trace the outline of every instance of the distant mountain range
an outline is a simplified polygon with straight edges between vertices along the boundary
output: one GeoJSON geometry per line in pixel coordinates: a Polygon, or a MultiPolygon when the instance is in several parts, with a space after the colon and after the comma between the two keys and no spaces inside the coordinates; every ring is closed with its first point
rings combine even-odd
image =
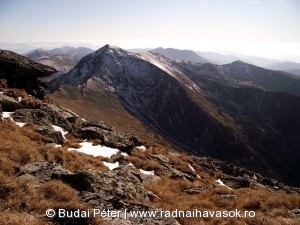
{"type": "Polygon", "coordinates": [[[75,48],[66,46],[66,47],[52,49],[50,50],[40,49],[36,49],[29,52],[25,54],[26,57],[42,64],[50,66],[58,70],[60,75],[61,74],[65,73],[71,70],[79,61],[84,56],[93,52],[93,50],[88,48],[82,47],[75,48]]]}
{"type": "Polygon", "coordinates": [[[285,71],[289,73],[294,74],[300,76],[300,65],[299,63],[291,62],[283,62],[279,63],[275,63],[271,65],[270,64],[267,68],[274,70],[278,70],[285,71]]]}
{"type": "Polygon", "coordinates": [[[195,53],[194,51],[190,50],[180,50],[172,48],[165,48],[167,49],[161,48],[155,48],[157,49],[153,49],[152,51],[160,54],[170,59],[175,60],[180,60],[194,62],[202,63],[206,63],[211,62],[211,61],[195,53]]]}
{"type": "Polygon", "coordinates": [[[195,154],[210,156],[235,163],[260,172],[265,175],[275,177],[292,184],[299,184],[299,175],[300,155],[299,148],[300,118],[298,113],[300,109],[300,80],[293,77],[284,72],[268,70],[239,61],[223,65],[194,62],[192,58],[185,62],[182,57],[196,56],[188,51],[183,54],[177,55],[178,51],[163,50],[164,54],[171,52],[174,60],[166,57],[156,51],[135,54],[117,47],[107,45],[85,57],[70,71],[49,83],[53,98],[70,105],[74,105],[82,114],[91,115],[100,110],[102,116],[113,118],[116,123],[124,123],[125,118],[129,126],[137,126],[129,123],[128,111],[144,124],[150,127],[177,145],[195,154]]]}

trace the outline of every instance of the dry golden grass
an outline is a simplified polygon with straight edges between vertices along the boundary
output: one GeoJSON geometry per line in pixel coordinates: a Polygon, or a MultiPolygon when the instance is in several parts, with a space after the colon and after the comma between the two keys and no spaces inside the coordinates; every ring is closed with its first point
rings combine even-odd
{"type": "Polygon", "coordinates": [[[9,212],[0,212],[0,225],[48,225],[52,224],[50,223],[45,219],[41,218],[38,218],[33,215],[27,214],[28,213],[9,212]]]}
{"type": "MultiPolygon", "coordinates": [[[[230,190],[225,187],[217,185],[215,180],[222,176],[219,172],[211,171],[210,175],[206,175],[209,171],[198,166],[183,154],[172,154],[166,149],[159,146],[148,145],[146,151],[135,149],[131,152],[131,156],[124,158],[138,167],[147,170],[154,170],[156,174],[161,176],[161,180],[144,186],[159,197],[152,202],[153,206],[167,210],[179,210],[188,211],[193,209],[204,210],[255,210],[256,218],[224,219],[217,218],[211,219],[187,218],[178,218],[180,224],[185,225],[203,224],[254,225],[258,224],[283,225],[299,225],[299,219],[290,217],[287,211],[300,207],[300,195],[289,195],[280,191],[274,192],[257,187],[252,187],[248,189],[230,190]],[[164,176],[164,167],[157,161],[153,160],[152,155],[164,154],[169,160],[172,166],[183,172],[190,171],[189,164],[193,166],[199,175],[198,169],[205,179],[198,179],[193,182],[182,179],[173,180],[164,176]],[[214,185],[213,187],[196,194],[187,194],[183,190],[193,187],[200,187],[204,185],[214,185]],[[237,199],[226,199],[221,195],[235,195],[237,199]]],[[[68,151],[68,147],[79,142],[76,138],[69,137],[69,143],[59,149],[48,145],[50,140],[41,135],[34,132],[32,123],[21,128],[10,121],[0,122],[0,213],[0,224],[42,224],[48,224],[47,220],[33,215],[42,215],[47,208],[59,208],[72,209],[79,208],[84,209],[88,207],[80,202],[76,191],[60,181],[49,181],[42,184],[37,184],[23,180],[19,177],[14,177],[14,168],[26,163],[41,160],[46,160],[60,164],[72,171],[86,169],[108,171],[102,162],[103,158],[89,156],[72,151],[68,151]]],[[[103,221],[90,221],[90,224],[103,224],[103,221]]]]}
{"type": "Polygon", "coordinates": [[[295,225],[300,219],[292,218],[288,215],[288,210],[298,208],[300,204],[300,195],[291,195],[281,192],[271,192],[265,189],[251,190],[247,189],[231,190],[225,187],[216,185],[215,187],[205,190],[197,194],[192,195],[184,193],[183,190],[190,187],[201,186],[205,184],[217,184],[212,180],[199,180],[194,182],[190,182],[183,180],[173,180],[164,176],[159,182],[145,185],[146,188],[156,194],[159,198],[154,201],[155,206],[167,210],[179,210],[188,211],[193,209],[204,210],[228,210],[228,211],[237,209],[241,211],[256,211],[256,218],[218,219],[217,218],[202,220],[198,218],[180,218],[181,225],[204,224],[245,224],[246,220],[248,224],[261,224],[265,220],[269,222],[265,224],[280,224],[287,225],[291,224],[295,225]],[[235,195],[237,199],[228,199],[221,197],[223,195],[235,195]]]}
{"type": "Polygon", "coordinates": [[[218,185],[215,181],[219,178],[225,176],[220,172],[201,168],[185,154],[173,154],[158,148],[147,146],[147,151],[142,151],[134,149],[130,157],[125,158],[137,167],[148,170],[162,171],[159,175],[161,175],[161,180],[156,183],[145,184],[145,187],[159,197],[153,201],[155,207],[167,210],[179,210],[188,211],[193,209],[204,210],[233,210],[237,209],[241,211],[256,211],[256,218],[244,218],[226,219],[215,218],[211,219],[189,218],[178,218],[179,222],[183,225],[206,224],[226,224],[231,225],[235,224],[244,225],[245,223],[250,225],[263,224],[272,224],[295,225],[299,220],[292,218],[288,215],[288,210],[300,207],[300,195],[290,195],[279,191],[273,192],[259,187],[255,187],[248,189],[231,190],[226,187],[218,185]],[[182,179],[178,179],[174,180],[164,176],[162,166],[158,161],[154,161],[151,154],[162,154],[166,156],[173,167],[183,172],[191,171],[189,164],[193,166],[201,177],[206,177],[203,179],[197,179],[193,182],[182,179]],[[212,185],[212,187],[202,191],[198,194],[189,194],[182,191],[193,187],[200,187],[205,185],[212,185]],[[233,199],[221,197],[225,195],[234,195],[237,197],[233,199]],[[280,223],[276,222],[276,217],[280,223]],[[197,170],[200,169],[200,174],[197,170]]]}
{"type": "Polygon", "coordinates": [[[48,147],[44,149],[45,159],[51,162],[57,163],[62,165],[71,171],[82,170],[88,170],[90,169],[98,171],[108,171],[107,167],[103,164],[102,160],[104,160],[107,158],[103,157],[95,157],[87,155],[72,151],[68,151],[67,147],[58,148],[52,147],[48,147]]]}
{"type": "MultiPolygon", "coordinates": [[[[21,177],[15,176],[15,168],[30,162],[42,160],[46,160],[64,165],[68,169],[73,171],[76,170],[91,169],[101,171],[107,171],[100,158],[95,158],[91,156],[81,155],[75,152],[68,151],[67,147],[57,148],[48,145],[49,139],[33,131],[34,126],[30,124],[20,128],[11,121],[0,122],[0,196],[0,225],[16,225],[20,224],[25,225],[29,224],[38,225],[54,224],[41,217],[45,212],[46,209],[51,208],[55,209],[64,208],[68,210],[77,209],[87,209],[87,206],[81,203],[75,190],[60,181],[49,181],[41,184],[33,181],[29,182],[21,177]]],[[[92,225],[104,224],[98,217],[97,219],[88,222],[92,225]]]]}
{"type": "Polygon", "coordinates": [[[125,158],[128,162],[132,163],[135,167],[140,168],[147,171],[154,170],[156,175],[158,175],[160,176],[164,174],[162,165],[155,161],[150,158],[148,151],[146,151],[144,152],[138,149],[133,149],[132,153],[131,151],[131,156],[125,158]]]}
{"type": "Polygon", "coordinates": [[[42,101],[38,99],[30,97],[25,90],[22,89],[6,88],[3,90],[4,94],[5,94],[9,96],[17,99],[17,98],[21,97],[21,104],[26,105],[32,108],[40,108],[43,104],[47,102],[49,100],[45,101],[42,101]]]}

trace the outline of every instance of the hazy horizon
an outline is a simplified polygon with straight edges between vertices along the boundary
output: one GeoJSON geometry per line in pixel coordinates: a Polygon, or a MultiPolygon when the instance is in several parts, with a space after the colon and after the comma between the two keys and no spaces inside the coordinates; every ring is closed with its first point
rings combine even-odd
{"type": "Polygon", "coordinates": [[[90,0],[86,1],[80,0],[46,0],[42,1],[26,0],[1,0],[0,5],[0,28],[1,32],[0,43],[19,43],[23,44],[42,43],[40,47],[48,43],[58,43],[56,47],[63,44],[79,46],[78,43],[94,49],[99,48],[106,44],[112,44],[126,49],[141,48],[154,48],[158,47],[217,52],[224,54],[232,52],[245,55],[299,61],[300,57],[300,30],[298,24],[300,20],[300,1],[294,0],[230,0],[226,1],[210,0],[192,0],[187,2],[182,0],[164,1],[143,1],[133,0],[129,2],[120,0],[104,1],[90,0]]]}

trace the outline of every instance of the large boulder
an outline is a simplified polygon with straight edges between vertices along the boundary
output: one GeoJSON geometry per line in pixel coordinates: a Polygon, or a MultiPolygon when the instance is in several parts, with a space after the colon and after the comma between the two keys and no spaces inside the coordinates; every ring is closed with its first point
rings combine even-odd
{"type": "Polygon", "coordinates": [[[68,120],[66,119],[60,114],[58,112],[48,111],[44,109],[17,109],[13,115],[12,115],[14,120],[18,122],[22,122],[26,123],[30,122],[36,125],[41,126],[47,127],[49,129],[53,129],[53,125],[59,126],[60,127],[67,131],[71,131],[72,127],[68,120]]]}
{"type": "Polygon", "coordinates": [[[76,131],[76,133],[79,138],[86,139],[99,139],[103,145],[114,148],[117,148],[123,151],[129,151],[136,146],[137,146],[141,145],[141,141],[136,137],[132,135],[126,134],[121,134],[115,131],[110,127],[107,126],[100,122],[85,122],[81,128],[76,131]]]}
{"type": "Polygon", "coordinates": [[[6,79],[8,87],[16,88],[25,89],[27,93],[29,93],[39,98],[43,99],[45,94],[45,89],[44,91],[45,84],[37,78],[49,76],[57,71],[53,68],[30,60],[23,56],[13,52],[4,50],[0,50],[0,79],[6,79]]]}
{"type": "Polygon", "coordinates": [[[79,117],[78,115],[70,110],[58,105],[52,104],[47,104],[47,106],[43,107],[43,110],[47,112],[52,115],[53,115],[54,119],[56,117],[61,117],[66,120],[67,120],[71,123],[75,123],[76,121],[79,117]]]}

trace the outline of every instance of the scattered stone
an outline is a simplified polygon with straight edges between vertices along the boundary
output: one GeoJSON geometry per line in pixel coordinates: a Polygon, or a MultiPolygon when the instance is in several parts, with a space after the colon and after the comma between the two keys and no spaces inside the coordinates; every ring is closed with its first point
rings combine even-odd
{"type": "Polygon", "coordinates": [[[228,194],[223,194],[219,195],[219,197],[227,200],[235,200],[237,198],[236,195],[228,194]]]}
{"type": "Polygon", "coordinates": [[[290,216],[295,217],[300,217],[300,209],[299,208],[295,208],[297,209],[289,210],[288,212],[290,216]]]}
{"type": "Polygon", "coordinates": [[[184,192],[191,195],[198,194],[205,190],[209,189],[215,186],[213,185],[204,185],[202,186],[198,186],[190,188],[183,190],[183,192],[184,192]]]}
{"type": "Polygon", "coordinates": [[[155,159],[156,161],[156,159],[161,162],[164,163],[168,163],[169,162],[169,158],[168,160],[167,156],[161,155],[162,154],[158,155],[152,155],[151,157],[155,159]]]}
{"type": "Polygon", "coordinates": [[[230,177],[232,178],[226,177],[228,178],[221,178],[222,182],[227,186],[233,189],[248,188],[250,187],[250,183],[247,179],[240,177],[230,177]]]}

